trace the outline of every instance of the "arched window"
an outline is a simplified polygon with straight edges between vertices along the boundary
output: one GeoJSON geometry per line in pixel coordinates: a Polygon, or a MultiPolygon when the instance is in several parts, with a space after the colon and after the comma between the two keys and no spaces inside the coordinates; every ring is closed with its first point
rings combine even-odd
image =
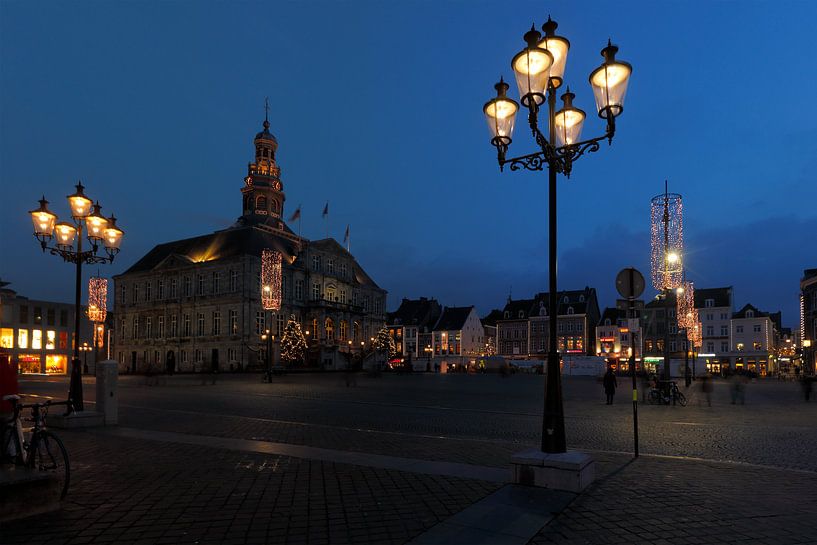
{"type": "Polygon", "coordinates": [[[326,340],[330,341],[334,340],[334,324],[332,318],[326,318],[325,322],[326,340]]]}
{"type": "Polygon", "coordinates": [[[336,301],[336,286],[332,284],[331,284],[326,287],[326,299],[330,301],[336,301]]]}
{"type": "Polygon", "coordinates": [[[585,300],[585,299],[584,295],[580,295],[579,300],[579,302],[584,302],[585,300]]]}
{"type": "Polygon", "coordinates": [[[262,195],[263,196],[258,196],[256,200],[256,209],[259,210],[266,210],[267,208],[267,199],[266,197],[262,195]]]}
{"type": "Polygon", "coordinates": [[[340,325],[340,340],[342,341],[346,341],[347,339],[347,327],[348,329],[347,323],[345,320],[341,320],[340,325]]]}
{"type": "Polygon", "coordinates": [[[540,301],[539,306],[539,316],[546,316],[547,314],[547,310],[543,301],[540,301]]]}
{"type": "Polygon", "coordinates": [[[606,319],[605,320],[605,326],[610,326],[611,324],[611,322],[609,318],[608,318],[606,319]]]}
{"type": "Polygon", "coordinates": [[[521,311],[521,309],[518,313],[518,317],[521,319],[522,318],[524,318],[524,311],[521,311]]]}
{"type": "Polygon", "coordinates": [[[574,314],[574,310],[572,306],[567,308],[567,314],[571,314],[570,315],[574,314]]]}
{"type": "Polygon", "coordinates": [[[278,201],[272,198],[271,203],[271,212],[276,214],[279,213],[279,208],[278,201]]]}
{"type": "Polygon", "coordinates": [[[319,325],[318,320],[317,318],[313,318],[312,323],[312,338],[320,338],[319,325]]]}
{"type": "Polygon", "coordinates": [[[505,311],[504,313],[504,317],[505,319],[509,319],[510,318],[510,314],[509,311],[505,311]]]}
{"type": "Polygon", "coordinates": [[[563,301],[564,303],[568,303],[569,301],[569,300],[568,296],[564,296],[563,301]]]}

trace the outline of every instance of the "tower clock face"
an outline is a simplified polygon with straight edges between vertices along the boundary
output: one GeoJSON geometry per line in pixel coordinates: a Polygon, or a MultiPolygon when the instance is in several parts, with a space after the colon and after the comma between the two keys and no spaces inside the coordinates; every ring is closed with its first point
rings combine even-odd
{"type": "Polygon", "coordinates": [[[281,191],[281,184],[279,181],[275,181],[273,184],[273,188],[277,191],[281,191]]]}
{"type": "Polygon", "coordinates": [[[247,176],[244,181],[247,186],[251,186],[253,182],[253,180],[251,176],[247,176]]]}

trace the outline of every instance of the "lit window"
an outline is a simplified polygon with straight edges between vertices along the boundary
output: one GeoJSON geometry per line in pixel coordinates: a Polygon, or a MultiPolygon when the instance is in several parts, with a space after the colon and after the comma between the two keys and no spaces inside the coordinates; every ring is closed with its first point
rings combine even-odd
{"type": "Polygon", "coordinates": [[[46,333],[46,350],[55,350],[55,345],[56,335],[54,330],[48,330],[46,333]]]}
{"type": "Polygon", "coordinates": [[[32,339],[31,348],[37,350],[42,349],[42,330],[38,330],[34,329],[36,330],[32,330],[32,339]]]}
{"type": "Polygon", "coordinates": [[[24,349],[28,348],[28,330],[24,329],[20,329],[18,332],[18,348],[24,349]]]}
{"type": "Polygon", "coordinates": [[[9,328],[2,328],[0,331],[0,347],[5,348],[13,348],[13,342],[14,334],[13,329],[9,328]]]}

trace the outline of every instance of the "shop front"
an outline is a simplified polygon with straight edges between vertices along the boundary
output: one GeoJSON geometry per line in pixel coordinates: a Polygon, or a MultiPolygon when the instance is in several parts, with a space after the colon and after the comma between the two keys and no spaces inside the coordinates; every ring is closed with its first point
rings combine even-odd
{"type": "Polygon", "coordinates": [[[45,370],[46,374],[58,374],[65,375],[68,371],[68,359],[66,355],[60,354],[48,354],[46,357],[46,366],[45,370]]]}
{"type": "Polygon", "coordinates": [[[43,371],[41,364],[41,354],[22,353],[17,356],[19,374],[20,373],[26,374],[35,373],[42,373],[43,371]]]}

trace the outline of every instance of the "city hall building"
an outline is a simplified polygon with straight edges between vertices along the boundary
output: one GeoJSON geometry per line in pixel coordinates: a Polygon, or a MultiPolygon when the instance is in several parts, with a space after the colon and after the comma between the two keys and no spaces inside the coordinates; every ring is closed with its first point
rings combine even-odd
{"type": "Polygon", "coordinates": [[[285,195],[276,158],[278,144],[265,120],[262,131],[254,137],[255,161],[250,163],[241,190],[242,215],[232,227],[205,235],[158,245],[122,274],[115,277],[114,305],[116,320],[114,350],[122,372],[158,371],[171,367],[179,371],[211,370],[216,364],[220,370],[259,368],[263,355],[262,333],[269,328],[277,344],[290,314],[300,322],[309,346],[306,364],[314,366],[339,367],[370,345],[370,340],[385,323],[386,291],[380,288],[347,250],[332,238],[310,241],[294,233],[283,220],[285,195]],[[265,311],[261,304],[261,254],[264,249],[277,250],[282,256],[281,311],[265,311]]]}

